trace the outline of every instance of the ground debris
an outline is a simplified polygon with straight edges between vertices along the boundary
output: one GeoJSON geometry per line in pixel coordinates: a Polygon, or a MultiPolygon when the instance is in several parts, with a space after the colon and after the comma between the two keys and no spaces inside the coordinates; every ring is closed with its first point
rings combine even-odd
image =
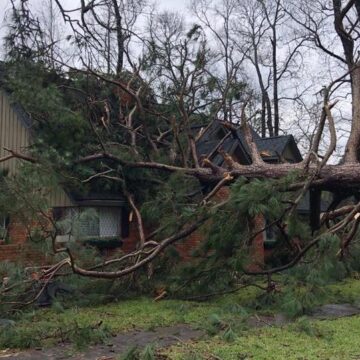
{"type": "MultiPolygon", "coordinates": [[[[92,345],[85,351],[81,353],[75,353],[70,344],[60,345],[54,348],[39,350],[16,351],[10,350],[0,353],[0,359],[13,360],[38,360],[42,359],[61,360],[112,360],[116,359],[130,348],[135,346],[141,349],[150,344],[154,344],[155,347],[159,348],[171,346],[181,341],[187,341],[200,338],[205,334],[202,331],[196,330],[185,324],[181,324],[167,327],[156,328],[152,331],[133,331],[120,334],[111,339],[112,347],[105,344],[97,345],[92,345]]],[[[156,358],[160,360],[165,360],[166,356],[158,354],[156,358]]]]}

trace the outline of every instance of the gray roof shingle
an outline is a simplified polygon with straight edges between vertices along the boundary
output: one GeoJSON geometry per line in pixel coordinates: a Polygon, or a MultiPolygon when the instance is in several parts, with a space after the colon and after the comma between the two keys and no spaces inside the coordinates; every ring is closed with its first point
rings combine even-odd
{"type": "MultiPolygon", "coordinates": [[[[246,141],[245,140],[243,130],[239,127],[233,130],[220,121],[213,121],[208,127],[197,142],[197,147],[198,155],[210,157],[211,159],[216,165],[221,166],[223,162],[222,156],[216,151],[221,148],[227,153],[232,154],[238,148],[242,151],[245,159],[250,163],[249,149],[246,141]]],[[[252,127],[251,129],[253,138],[265,161],[271,161],[275,160],[279,161],[283,161],[282,156],[288,146],[290,146],[294,155],[294,161],[298,162],[302,160],[302,158],[295,141],[292,135],[287,135],[265,138],[261,138],[252,127]]]]}

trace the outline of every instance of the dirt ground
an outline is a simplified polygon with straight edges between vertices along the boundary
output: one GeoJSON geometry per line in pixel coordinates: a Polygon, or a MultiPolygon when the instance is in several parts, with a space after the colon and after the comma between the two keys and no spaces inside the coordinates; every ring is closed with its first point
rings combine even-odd
{"type": "Polygon", "coordinates": [[[186,325],[177,325],[169,327],[158,328],[151,331],[133,331],[118,335],[110,339],[108,344],[91,346],[84,352],[76,354],[70,344],[60,345],[54,348],[46,349],[19,351],[6,351],[0,352],[0,359],[13,360],[65,360],[111,360],[115,359],[135,346],[142,348],[149,344],[153,344],[157,347],[167,347],[178,342],[183,342],[199,338],[205,334],[201,331],[193,329],[186,325]]]}

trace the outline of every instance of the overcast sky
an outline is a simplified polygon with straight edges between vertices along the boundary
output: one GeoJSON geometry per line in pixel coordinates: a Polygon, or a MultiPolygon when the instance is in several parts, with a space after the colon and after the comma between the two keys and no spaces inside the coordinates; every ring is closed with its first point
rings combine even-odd
{"type": "MultiPolygon", "coordinates": [[[[186,9],[186,6],[188,2],[188,0],[158,0],[154,1],[157,2],[161,8],[166,9],[178,9],[176,10],[186,9]]],[[[10,0],[0,0],[0,11],[5,9],[9,6],[10,2],[10,0]]],[[[64,3],[68,3],[73,5],[77,3],[81,4],[80,3],[80,0],[75,1],[73,0],[65,0],[64,3]]],[[[33,1],[41,2],[41,0],[35,0],[33,1]]]]}
{"type": "MultiPolygon", "coordinates": [[[[303,84],[310,88],[306,92],[308,99],[304,97],[305,100],[312,104],[312,99],[316,99],[315,94],[319,94],[319,90],[325,85],[328,85],[328,77],[337,73],[336,70],[334,74],[329,71],[329,66],[325,63],[323,59],[327,59],[322,52],[320,56],[318,52],[310,53],[308,48],[304,64],[308,72],[299,73],[295,79],[300,78],[303,84]]],[[[159,10],[168,10],[179,11],[184,17],[185,21],[189,21],[191,17],[188,7],[190,0],[147,0],[151,3],[157,3],[159,10]]],[[[4,21],[7,12],[10,8],[11,0],[0,0],[0,61],[3,57],[3,38],[6,33],[6,25],[4,21]]],[[[282,117],[289,119],[282,124],[286,131],[287,124],[291,125],[295,115],[294,110],[296,110],[293,103],[289,101],[287,102],[282,102],[282,117]]],[[[258,89],[258,81],[253,67],[245,64],[244,67],[247,80],[253,89],[258,89]]],[[[283,82],[284,88],[279,89],[290,98],[294,93],[294,82],[283,82]]],[[[80,0],[60,0],[66,9],[72,9],[80,6],[80,0]]],[[[341,101],[341,113],[346,117],[351,117],[350,107],[347,101],[341,101]]],[[[31,5],[39,9],[44,0],[29,0],[31,5]]],[[[345,136],[338,140],[340,150],[347,137],[347,132],[344,131],[345,136]]],[[[301,126],[306,129],[307,120],[301,118],[301,126]]],[[[341,127],[346,130],[349,124],[342,122],[341,127]]],[[[292,132],[296,135],[292,126],[292,132]]]]}
{"type": "MultiPolygon", "coordinates": [[[[183,12],[186,11],[189,0],[152,0],[149,2],[154,2],[158,4],[159,8],[163,10],[178,10],[183,12]]],[[[4,20],[6,13],[9,9],[11,4],[10,0],[0,0],[0,45],[2,48],[3,38],[6,31],[6,26],[4,20]]],[[[71,8],[76,6],[76,4],[80,4],[80,0],[62,0],[61,2],[69,7],[65,6],[67,8],[71,8]]],[[[32,0],[33,3],[41,4],[42,0],[32,0]]],[[[0,50],[0,60],[1,58],[1,48],[0,50]]]]}

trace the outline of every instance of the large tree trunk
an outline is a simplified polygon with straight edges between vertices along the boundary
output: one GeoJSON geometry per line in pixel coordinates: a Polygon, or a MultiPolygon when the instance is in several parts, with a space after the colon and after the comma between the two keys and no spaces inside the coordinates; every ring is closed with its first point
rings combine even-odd
{"type": "Polygon", "coordinates": [[[122,18],[120,12],[119,6],[117,2],[117,0],[112,0],[115,16],[116,25],[117,47],[117,51],[118,51],[117,55],[116,74],[118,75],[122,72],[123,68],[124,54],[125,50],[124,43],[124,36],[122,26],[122,18]]]}
{"type": "Polygon", "coordinates": [[[261,137],[264,138],[266,137],[266,115],[265,100],[263,96],[262,95],[262,100],[261,117],[261,137]]]}
{"type": "Polygon", "coordinates": [[[353,70],[351,75],[352,85],[351,83],[352,91],[352,123],[350,136],[346,147],[345,160],[347,162],[358,162],[358,156],[360,140],[360,63],[353,67],[353,70]]]}
{"type": "Polygon", "coordinates": [[[269,136],[271,137],[274,136],[273,126],[272,119],[271,102],[267,91],[266,90],[264,94],[265,98],[267,111],[267,127],[269,132],[269,136]]]}
{"type": "Polygon", "coordinates": [[[354,51],[356,51],[355,45],[355,41],[351,33],[344,24],[344,20],[354,4],[354,2],[358,13],[358,17],[360,17],[360,0],[350,1],[345,6],[341,0],[333,0],[334,18],[334,27],[342,43],[346,63],[350,74],[352,95],[352,123],[350,136],[347,144],[344,158],[345,162],[354,163],[358,161],[358,152],[360,140],[360,62],[355,62],[354,51]]]}

